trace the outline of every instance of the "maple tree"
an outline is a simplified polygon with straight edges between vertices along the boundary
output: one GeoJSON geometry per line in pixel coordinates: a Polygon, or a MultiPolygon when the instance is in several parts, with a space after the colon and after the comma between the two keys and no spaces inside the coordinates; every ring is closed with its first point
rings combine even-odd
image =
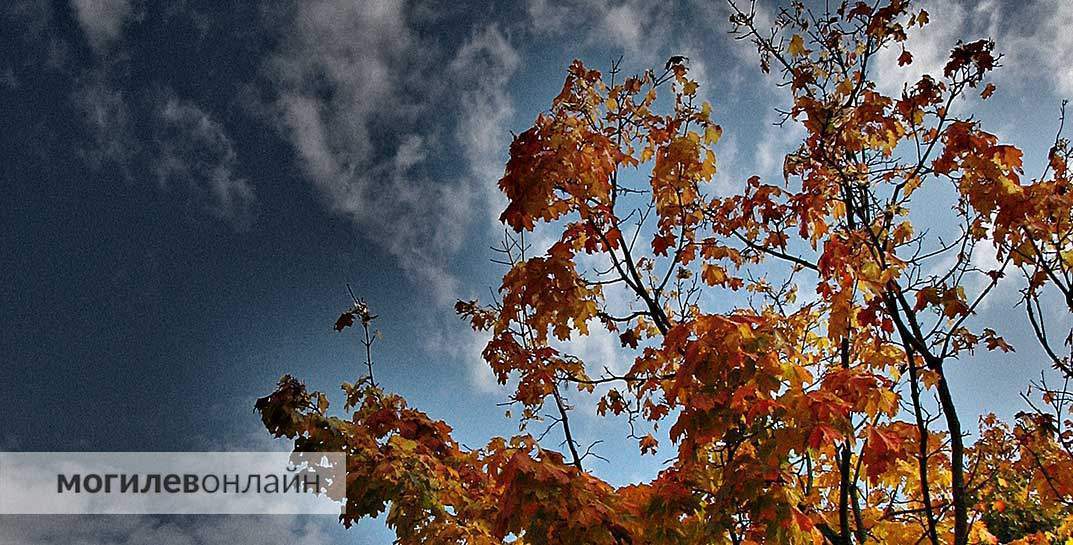
{"type": "Polygon", "coordinates": [[[510,230],[501,249],[507,268],[495,302],[459,301],[455,310],[477,329],[491,334],[483,356],[502,384],[510,384],[523,426],[550,408],[564,439],[562,453],[523,431],[471,451],[453,439],[448,424],[431,418],[372,381],[370,310],[359,301],[336,322],[336,330],[362,324],[369,375],[344,386],[346,418],[329,415],[327,397],[289,376],[256,405],[269,432],[294,439],[298,451],[341,451],[348,454],[344,524],[384,512],[400,543],[653,544],[720,543],[1061,543],[1073,538],[1073,423],[1069,420],[1070,340],[1047,330],[1041,308],[1056,292],[1073,314],[1073,201],[1067,165],[1071,149],[1060,128],[1040,178],[1025,179],[1021,151],[990,133],[964,110],[996,92],[988,77],[1002,58],[989,39],[955,44],[941,73],[925,75],[892,97],[881,93],[873,77],[879,52],[895,50],[899,66],[914,62],[906,38],[929,21],[929,14],[904,0],[876,4],[846,3],[821,14],[795,2],[778,11],[771,28],[759,27],[754,9],[730,3],[734,36],[756,46],[762,70],[784,78],[791,102],[781,121],[802,126],[804,137],[785,159],[781,181],[750,177],[738,192],[719,196],[710,187],[716,171],[715,149],[722,133],[681,56],[661,70],[623,78],[616,64],[606,76],[575,60],[550,108],[514,139],[500,188],[509,200],[501,218],[510,230]],[[1010,424],[987,415],[971,442],[947,375],[949,367],[981,350],[1013,352],[997,327],[978,327],[972,318],[997,285],[1020,270],[1026,319],[1062,383],[1026,383],[1026,409],[1010,424]],[[672,450],[675,456],[649,481],[615,488],[584,465],[591,452],[570,432],[571,396],[593,395],[600,416],[624,416],[642,454],[672,450]],[[615,372],[570,352],[571,338],[612,334],[630,356],[625,371],[615,372]],[[924,199],[947,199],[950,213],[934,234],[914,228],[909,213],[924,199]],[[526,232],[552,232],[549,246],[534,253],[526,232]],[[984,268],[972,257],[982,251],[997,255],[997,265],[984,268]],[[662,425],[672,445],[658,444],[662,425]]]}

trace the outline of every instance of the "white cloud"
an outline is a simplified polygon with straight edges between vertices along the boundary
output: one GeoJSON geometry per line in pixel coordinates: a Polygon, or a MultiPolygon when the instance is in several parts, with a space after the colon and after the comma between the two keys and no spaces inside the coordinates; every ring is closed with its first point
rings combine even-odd
{"type": "Polygon", "coordinates": [[[70,0],[77,19],[85,34],[90,44],[99,54],[105,52],[120,36],[125,23],[132,14],[132,0],[70,0]]]}
{"type": "MultiPolygon", "coordinates": [[[[992,239],[988,238],[981,241],[974,247],[970,258],[972,266],[982,272],[974,277],[972,293],[968,294],[971,300],[979,294],[991,284],[992,280],[986,273],[993,271],[1000,271],[1003,267],[998,258],[997,250],[992,239]]],[[[998,281],[978,307],[977,312],[981,312],[998,303],[1012,306],[1016,302],[1020,286],[1020,272],[1011,265],[1005,268],[1004,275],[998,281]]]]}
{"type": "Polygon", "coordinates": [[[672,3],[649,2],[641,0],[576,0],[552,5],[546,0],[529,0],[526,5],[530,28],[538,34],[554,36],[585,31],[587,43],[607,46],[624,51],[630,55],[634,61],[651,62],[662,52],[667,43],[674,7],[672,3]]]}
{"type": "Polygon", "coordinates": [[[919,5],[929,12],[931,22],[922,29],[912,28],[905,46],[913,56],[913,63],[898,68],[897,59],[901,52],[901,48],[889,48],[879,54],[876,75],[880,90],[887,94],[899,95],[904,83],[912,84],[926,73],[939,78],[951,50],[959,40],[968,41],[992,37],[996,43],[996,52],[1003,55],[1002,66],[993,75],[1001,84],[1036,90],[1039,82],[1043,80],[1054,94],[1061,96],[1073,95],[1073,73],[1068,60],[1073,53],[1073,33],[1068,32],[1073,23],[1073,4],[1064,0],[1048,0],[1021,5],[988,0],[976,3],[933,1],[919,5]]]}
{"type": "Polygon", "coordinates": [[[1003,14],[1001,20],[992,25],[998,28],[997,49],[1005,55],[1000,73],[1006,78],[1005,82],[1026,87],[1030,89],[1042,78],[1047,81],[1056,95],[1067,98],[1073,97],[1073,68],[1070,64],[1073,52],[1073,4],[1065,0],[1045,0],[1024,5],[1003,14]]]}
{"type": "Polygon", "coordinates": [[[776,124],[783,119],[779,113],[772,111],[765,117],[764,125],[755,144],[754,161],[752,172],[764,179],[769,183],[778,183],[782,181],[783,175],[783,162],[786,154],[796,149],[804,137],[806,132],[802,123],[792,120],[788,120],[781,125],[776,124]]]}
{"type": "MultiPolygon", "coordinates": [[[[751,68],[760,66],[760,57],[756,47],[749,39],[737,39],[737,35],[730,34],[731,27],[729,19],[733,11],[728,2],[713,2],[706,0],[691,0],[689,4],[696,14],[697,19],[704,21],[710,21],[721,25],[725,32],[721,33],[724,37],[722,45],[728,49],[736,57],[740,64],[751,68]]],[[[757,2],[753,5],[748,1],[737,1],[738,7],[744,11],[752,7],[755,26],[762,34],[772,28],[775,18],[773,8],[766,2],[757,2]]]]}
{"type": "Polygon", "coordinates": [[[159,113],[160,121],[158,126],[160,154],[156,162],[156,173],[161,184],[182,183],[187,186],[186,190],[214,216],[230,221],[238,228],[248,228],[252,220],[252,207],[255,201],[254,191],[247,179],[237,176],[238,159],[231,140],[220,123],[193,103],[182,101],[173,96],[168,98],[159,113]]]}
{"type": "Polygon", "coordinates": [[[954,47],[959,39],[966,39],[971,23],[972,12],[958,2],[926,2],[918,6],[929,12],[930,23],[922,28],[914,27],[908,29],[908,38],[903,44],[913,57],[910,65],[898,66],[898,59],[902,51],[901,47],[891,46],[880,51],[876,58],[874,75],[879,91],[890,96],[900,96],[904,85],[913,86],[925,73],[942,80],[943,69],[949,57],[950,50],[954,47]]]}
{"type": "MultiPolygon", "coordinates": [[[[471,210],[483,208],[487,215],[484,219],[490,230],[502,229],[497,217],[507,203],[495,184],[503,172],[504,157],[509,137],[507,126],[514,112],[513,103],[507,88],[510,79],[521,63],[520,56],[497,26],[492,25],[477,31],[458,49],[448,67],[449,78],[457,83],[458,120],[452,134],[462,150],[469,174],[460,184],[471,196],[466,199],[457,199],[443,203],[454,207],[449,216],[479,216],[471,210]]],[[[487,332],[470,331],[455,334],[439,332],[443,336],[432,350],[448,349],[460,360],[466,363],[471,382],[482,392],[506,394],[507,388],[499,384],[489,365],[484,361],[481,354],[491,336],[487,332]]]]}
{"type": "Polygon", "coordinates": [[[513,114],[513,104],[507,88],[510,78],[520,65],[520,57],[496,26],[490,26],[478,32],[459,49],[450,65],[452,77],[462,85],[459,99],[461,116],[455,130],[455,136],[462,148],[469,167],[475,191],[482,192],[489,212],[489,226],[498,227],[498,214],[505,206],[505,199],[498,189],[496,182],[503,173],[504,157],[509,137],[507,126],[513,114]]]}
{"type": "Polygon", "coordinates": [[[92,146],[83,150],[87,159],[94,168],[100,168],[103,164],[111,162],[118,165],[125,173],[129,163],[138,150],[139,146],[130,135],[132,118],[125,92],[113,87],[108,78],[108,71],[104,69],[94,69],[87,73],[73,94],[72,100],[83,116],[83,121],[88,129],[93,142],[92,146]]]}
{"type": "Polygon", "coordinates": [[[267,74],[279,92],[275,107],[279,126],[296,151],[306,174],[334,212],[350,217],[367,238],[391,253],[413,280],[427,285],[439,303],[448,303],[459,295],[459,281],[447,270],[446,261],[460,248],[475,208],[486,206],[488,190],[501,173],[494,157],[506,146],[505,126],[513,110],[505,88],[520,59],[504,36],[494,26],[478,32],[453,55],[446,71],[440,63],[445,57],[438,44],[422,39],[409,23],[406,5],[398,2],[354,2],[339,0],[320,0],[296,4],[292,19],[284,26],[281,47],[267,64],[267,74]],[[452,119],[452,113],[461,116],[454,134],[468,163],[469,177],[431,175],[435,153],[444,148],[442,119],[452,119]],[[457,102],[459,111],[448,109],[457,102]]]}
{"type": "Polygon", "coordinates": [[[610,37],[614,37],[615,41],[626,48],[632,49],[641,41],[642,23],[640,16],[629,3],[609,7],[605,13],[601,22],[604,30],[610,37]]]}
{"type": "Polygon", "coordinates": [[[471,382],[481,391],[487,393],[495,393],[505,397],[508,393],[508,387],[499,384],[498,379],[490,366],[483,358],[483,351],[492,336],[487,332],[471,332],[465,336],[466,342],[457,354],[461,360],[466,362],[471,382]]]}
{"type": "Polygon", "coordinates": [[[453,250],[460,235],[457,218],[442,217],[442,204],[451,200],[441,187],[422,179],[415,171],[426,155],[423,137],[413,134],[394,135],[389,130],[411,125],[410,106],[405,95],[407,73],[418,69],[414,61],[420,50],[401,3],[357,3],[337,1],[320,1],[299,4],[280,53],[272,59],[270,70],[281,90],[277,107],[286,136],[296,148],[306,173],[334,211],[350,216],[371,241],[378,242],[399,259],[402,266],[421,281],[436,283],[443,299],[449,299],[457,283],[437,266],[445,251],[453,250]]]}
{"type": "Polygon", "coordinates": [[[530,24],[534,31],[541,34],[552,34],[562,32],[566,27],[569,14],[570,8],[559,3],[548,2],[550,0],[528,0],[526,4],[526,9],[530,24]]]}
{"type": "Polygon", "coordinates": [[[249,228],[253,218],[252,209],[255,199],[253,188],[249,181],[237,175],[238,157],[224,127],[199,107],[168,94],[160,106],[153,107],[151,116],[139,120],[126,90],[116,87],[109,78],[109,69],[97,67],[87,72],[73,94],[72,99],[87,129],[90,143],[80,151],[91,167],[98,170],[108,167],[116,167],[126,179],[133,179],[138,158],[148,158],[156,178],[164,189],[176,188],[189,200],[216,217],[230,222],[238,229],[249,228]],[[144,124],[156,137],[149,147],[134,136],[139,123],[144,124]]]}
{"type": "Polygon", "coordinates": [[[252,220],[251,207],[255,200],[252,185],[245,179],[237,176],[238,159],[232,142],[223,126],[197,105],[177,99],[170,91],[163,95],[162,103],[136,100],[138,90],[120,83],[118,75],[127,69],[128,54],[118,43],[126,23],[141,16],[133,0],[72,0],[71,4],[79,24],[99,58],[77,76],[71,98],[87,130],[90,143],[80,151],[92,168],[116,167],[127,180],[133,179],[140,159],[146,159],[160,184],[167,189],[180,186],[184,196],[216,217],[232,222],[239,229],[247,228],[252,220]],[[153,135],[153,140],[146,142],[136,136],[141,130],[153,135]]]}
{"type": "Polygon", "coordinates": [[[738,144],[738,136],[731,134],[722,136],[716,149],[717,159],[717,171],[712,183],[712,189],[716,196],[723,197],[735,194],[744,187],[745,176],[742,170],[740,152],[738,144]]]}

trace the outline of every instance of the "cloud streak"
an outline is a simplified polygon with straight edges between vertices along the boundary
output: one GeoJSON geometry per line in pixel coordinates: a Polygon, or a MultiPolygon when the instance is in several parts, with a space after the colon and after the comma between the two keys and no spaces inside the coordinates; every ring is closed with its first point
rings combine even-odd
{"type": "Polygon", "coordinates": [[[1046,90],[1060,97],[1073,95],[1073,73],[1068,66],[1068,59],[1073,53],[1073,35],[1067,31],[1073,23],[1073,4],[1060,0],[1047,0],[1026,4],[986,0],[978,3],[956,2],[923,1],[919,6],[929,12],[931,23],[923,28],[913,28],[904,46],[913,54],[913,63],[899,68],[897,59],[901,52],[901,48],[888,48],[878,55],[876,76],[880,91],[898,97],[904,84],[914,84],[924,73],[940,79],[952,48],[959,42],[990,38],[996,41],[996,51],[1003,55],[1002,67],[993,75],[1000,83],[1018,88],[1028,87],[1034,91],[1042,81],[1046,90]]]}
{"type": "Polygon", "coordinates": [[[99,53],[104,53],[122,34],[123,26],[133,13],[132,0],[70,0],[79,24],[82,28],[90,45],[99,53]]]}
{"type": "Polygon", "coordinates": [[[429,286],[439,303],[450,303],[460,292],[460,282],[446,269],[447,260],[461,248],[471,221],[471,209],[487,206],[495,197],[488,191],[502,168],[497,156],[505,137],[505,126],[513,112],[506,86],[520,59],[503,34],[494,26],[478,30],[451,55],[441,45],[421,38],[404,3],[321,0],[297,4],[283,28],[281,46],[266,64],[266,75],[276,95],[273,107],[278,127],[296,152],[304,172],[332,211],[350,218],[367,238],[394,256],[413,281],[429,286]],[[460,148],[467,167],[465,176],[439,174],[439,158],[453,145],[460,148]],[[452,133],[441,121],[458,117],[452,133]]]}
{"type": "MultiPolygon", "coordinates": [[[[133,86],[125,76],[130,60],[123,43],[123,31],[130,22],[139,20],[144,16],[132,0],[71,0],[71,10],[94,54],[92,64],[81,70],[73,66],[60,67],[74,70],[74,88],[70,95],[72,103],[81,116],[89,142],[80,151],[91,168],[99,171],[106,167],[116,167],[127,181],[137,178],[140,171],[149,170],[162,188],[183,195],[184,199],[212,216],[228,222],[238,230],[245,230],[252,224],[256,200],[253,185],[237,173],[240,166],[238,155],[225,127],[206,110],[192,101],[179,99],[167,86],[164,92],[149,92],[133,86]],[[151,135],[150,142],[138,137],[139,132],[151,135]]],[[[46,28],[52,25],[51,13],[38,10],[46,28]]]]}
{"type": "Polygon", "coordinates": [[[238,158],[231,140],[220,123],[195,104],[170,96],[159,111],[158,136],[159,151],[156,172],[161,185],[165,187],[173,183],[184,184],[195,200],[212,215],[230,221],[239,229],[248,229],[253,220],[255,199],[253,187],[248,180],[237,175],[238,158]]]}
{"type": "Polygon", "coordinates": [[[557,3],[546,0],[529,0],[526,5],[529,29],[537,35],[554,37],[584,33],[587,43],[608,46],[627,53],[635,60],[652,63],[667,44],[677,4],[648,2],[637,0],[614,1],[610,0],[575,0],[557,3]]]}

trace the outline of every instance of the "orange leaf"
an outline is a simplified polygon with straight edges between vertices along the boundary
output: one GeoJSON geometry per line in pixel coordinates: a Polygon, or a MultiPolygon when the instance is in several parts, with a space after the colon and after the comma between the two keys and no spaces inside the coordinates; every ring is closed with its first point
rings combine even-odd
{"type": "Polygon", "coordinates": [[[651,434],[647,434],[647,435],[640,439],[639,443],[641,452],[643,454],[650,453],[654,455],[658,447],[658,442],[651,434]]]}

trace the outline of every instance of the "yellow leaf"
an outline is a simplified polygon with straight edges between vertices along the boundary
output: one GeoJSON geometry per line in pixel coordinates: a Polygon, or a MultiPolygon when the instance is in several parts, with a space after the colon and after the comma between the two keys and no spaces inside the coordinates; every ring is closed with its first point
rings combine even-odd
{"type": "Polygon", "coordinates": [[[715,145],[721,137],[722,131],[721,127],[718,125],[708,125],[705,129],[704,141],[708,145],[715,145]]]}
{"type": "Polygon", "coordinates": [[[702,178],[709,179],[716,173],[716,159],[714,153],[710,150],[706,150],[706,157],[702,165],[701,174],[702,178]]]}
{"type": "Polygon", "coordinates": [[[861,279],[867,282],[876,282],[880,275],[880,268],[874,261],[867,261],[860,267],[861,279]]]}
{"type": "Polygon", "coordinates": [[[718,265],[711,264],[707,264],[703,266],[702,277],[703,279],[708,285],[713,286],[724,283],[726,280],[726,272],[724,268],[718,265]]]}
{"type": "Polygon", "coordinates": [[[1060,253],[1060,257],[1064,265],[1068,267],[1073,267],[1073,250],[1066,250],[1061,252],[1060,253]]]}
{"type": "Polygon", "coordinates": [[[1013,195],[1018,193],[1022,191],[1022,187],[1016,182],[1010,178],[1006,176],[1002,176],[999,178],[1000,186],[1004,193],[1008,195],[1013,195]]]}
{"type": "Polygon", "coordinates": [[[806,52],[803,39],[800,35],[794,34],[791,38],[788,51],[789,51],[790,55],[795,57],[799,56],[803,56],[806,52]]]}

